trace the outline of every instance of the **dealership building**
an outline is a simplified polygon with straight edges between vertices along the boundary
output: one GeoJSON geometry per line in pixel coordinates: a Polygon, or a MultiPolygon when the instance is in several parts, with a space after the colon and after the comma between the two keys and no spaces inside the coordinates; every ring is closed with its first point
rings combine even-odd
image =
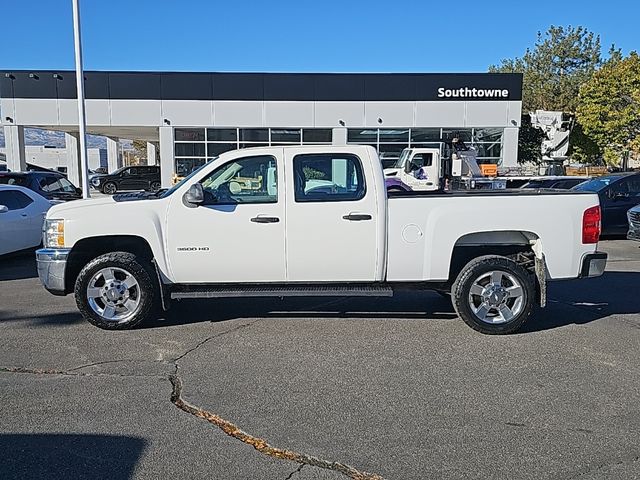
{"type": "MultiPolygon", "coordinates": [[[[107,136],[107,158],[110,171],[120,166],[119,139],[147,141],[149,163],[155,163],[157,147],[163,186],[170,186],[175,175],[181,176],[224,151],[255,146],[317,144],[365,144],[375,146],[385,164],[393,162],[405,147],[433,146],[442,140],[456,135],[477,149],[479,161],[507,167],[517,165],[517,144],[521,113],[522,78],[520,74],[473,73],[469,74],[318,74],[135,72],[85,72],[86,120],[88,133],[107,136]]],[[[23,129],[32,127],[65,132],[69,178],[79,185],[79,152],[75,73],[71,71],[21,71],[0,71],[0,109],[8,169],[24,170],[27,160],[23,129]]]]}

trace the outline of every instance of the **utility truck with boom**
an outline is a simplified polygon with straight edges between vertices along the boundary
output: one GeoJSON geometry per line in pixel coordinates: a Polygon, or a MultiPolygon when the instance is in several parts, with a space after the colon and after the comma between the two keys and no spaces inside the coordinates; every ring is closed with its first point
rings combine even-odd
{"type": "Polygon", "coordinates": [[[402,289],[449,291],[456,312],[470,327],[487,334],[516,332],[528,319],[536,303],[544,306],[547,281],[601,275],[608,255],[596,251],[601,221],[597,194],[586,192],[471,190],[465,191],[387,192],[381,164],[375,149],[367,145],[266,147],[225,152],[167,191],[118,194],[108,198],[82,200],[54,206],[47,214],[43,237],[44,248],[36,252],[40,280],[49,291],[57,295],[75,294],[76,304],[86,320],[103,329],[128,329],[157,315],[175,300],[225,297],[302,296],[389,296],[402,289]]]}
{"type": "Polygon", "coordinates": [[[476,151],[455,137],[451,142],[438,142],[438,147],[430,148],[408,148],[403,150],[396,164],[391,168],[384,169],[385,183],[389,191],[435,191],[447,189],[459,190],[480,189],[506,189],[506,180],[491,178],[484,176],[478,164],[476,151]]]}

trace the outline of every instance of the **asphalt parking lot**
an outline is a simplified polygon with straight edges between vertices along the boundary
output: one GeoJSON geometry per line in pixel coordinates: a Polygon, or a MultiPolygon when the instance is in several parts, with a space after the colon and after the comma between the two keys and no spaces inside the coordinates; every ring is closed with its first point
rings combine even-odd
{"type": "Polygon", "coordinates": [[[600,243],[610,255],[608,270],[602,278],[552,284],[548,309],[537,312],[524,333],[499,337],[480,336],[456,318],[448,301],[433,293],[410,293],[382,300],[320,299],[270,300],[235,299],[177,304],[166,317],[135,331],[105,332],[82,321],[72,297],[52,297],[39,286],[32,254],[0,259],[0,477],[5,478],[211,478],[300,479],[377,478],[395,479],[454,478],[565,479],[640,478],[640,245],[623,239],[600,243]]]}

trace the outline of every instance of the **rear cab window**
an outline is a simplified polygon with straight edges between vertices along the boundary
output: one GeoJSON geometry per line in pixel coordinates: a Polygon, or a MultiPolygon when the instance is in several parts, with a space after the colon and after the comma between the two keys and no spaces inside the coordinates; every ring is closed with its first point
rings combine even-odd
{"type": "Polygon", "coordinates": [[[28,187],[28,179],[23,176],[0,175],[0,184],[11,185],[15,185],[28,187]]]}

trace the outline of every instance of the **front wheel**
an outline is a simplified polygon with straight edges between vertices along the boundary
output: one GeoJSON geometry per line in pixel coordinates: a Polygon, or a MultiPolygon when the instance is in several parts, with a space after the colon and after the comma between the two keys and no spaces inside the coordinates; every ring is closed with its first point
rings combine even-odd
{"type": "Polygon", "coordinates": [[[110,330],[131,329],[152,315],[155,310],[159,298],[157,282],[154,282],[152,266],[147,262],[132,253],[124,252],[113,252],[99,256],[87,264],[80,273],[75,284],[75,297],[77,305],[84,318],[92,324],[100,328],[110,330]]]}
{"type": "Polygon", "coordinates": [[[112,182],[106,182],[102,188],[102,192],[105,194],[112,195],[116,193],[117,191],[117,186],[112,182]]]}
{"type": "Polygon", "coordinates": [[[453,284],[452,297],[454,308],[463,321],[472,328],[484,334],[506,334],[518,331],[524,324],[530,315],[535,301],[535,276],[507,257],[495,256],[483,256],[473,260],[464,267],[453,284]]]}
{"type": "Polygon", "coordinates": [[[161,188],[161,183],[157,181],[153,181],[150,186],[151,192],[155,193],[159,191],[161,188]]]}

